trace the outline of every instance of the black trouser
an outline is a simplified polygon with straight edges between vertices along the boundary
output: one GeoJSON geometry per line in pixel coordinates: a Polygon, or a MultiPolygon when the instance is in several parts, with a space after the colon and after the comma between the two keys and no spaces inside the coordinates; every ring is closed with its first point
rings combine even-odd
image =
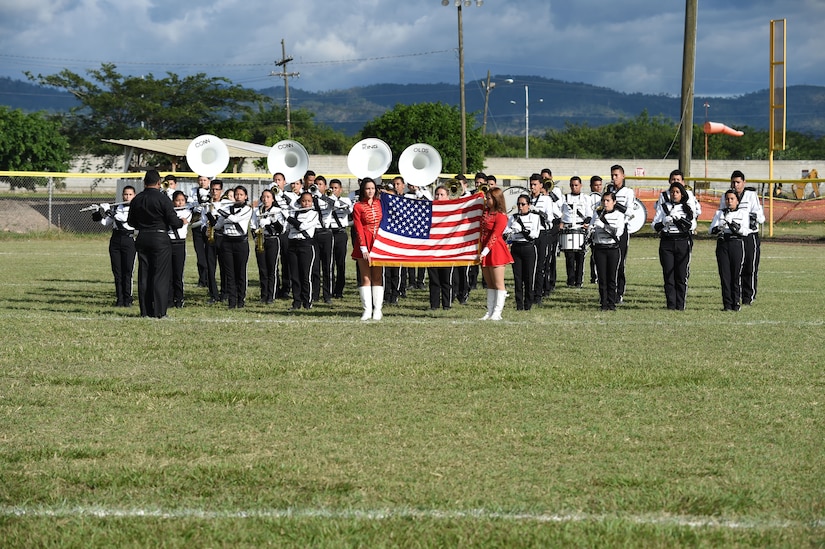
{"type": "Polygon", "coordinates": [[[184,301],[184,274],[186,255],[186,251],[185,240],[179,239],[170,240],[172,245],[171,256],[171,284],[169,288],[169,301],[176,307],[182,306],[184,301]]]}
{"type": "Polygon", "coordinates": [[[624,295],[626,288],[626,281],[625,272],[629,241],[629,234],[626,229],[619,239],[619,246],[621,255],[619,264],[619,268],[617,280],[617,293],[620,298],[624,295]]]}
{"type": "Polygon", "coordinates": [[[168,307],[169,290],[171,275],[171,241],[166,231],[140,231],[136,241],[139,268],[138,275],[138,293],[141,317],[155,317],[160,318],[166,315],[168,307]]]}
{"type": "MultiPolygon", "coordinates": [[[[480,273],[480,269],[478,265],[471,265],[468,269],[469,287],[470,291],[477,289],[477,285],[479,273],[480,273]]],[[[423,276],[422,279],[423,282],[423,276]]]]}
{"type": "Polygon", "coordinates": [[[581,286],[583,281],[583,273],[586,253],[583,249],[582,251],[565,251],[566,284],[569,286],[581,286]]]}
{"type": "Polygon", "coordinates": [[[290,241],[288,237],[288,233],[285,232],[279,235],[280,247],[280,257],[281,267],[280,282],[278,285],[279,297],[288,298],[291,294],[291,277],[289,271],[289,245],[290,241]]]}
{"type": "Polygon", "coordinates": [[[550,229],[548,244],[548,250],[545,262],[545,267],[543,287],[543,294],[546,295],[555,290],[557,278],[557,255],[559,243],[559,228],[550,229]]]}
{"type": "Polygon", "coordinates": [[[348,245],[348,238],[346,229],[342,228],[333,230],[333,297],[339,298],[343,296],[346,280],[346,269],[348,245]]]}
{"type": "Polygon", "coordinates": [[[663,272],[664,290],[668,309],[685,310],[688,273],[691,256],[691,243],[689,237],[670,238],[663,235],[659,247],[659,257],[663,272]]]}
{"type": "Polygon", "coordinates": [[[218,239],[216,234],[215,242],[209,243],[204,235],[207,287],[211,299],[217,301],[221,298],[216,279],[218,264],[218,247],[217,243],[218,239]]]}
{"type": "Polygon", "coordinates": [[[191,231],[192,235],[193,246],[196,257],[198,276],[198,286],[208,287],[207,265],[206,258],[206,243],[204,233],[199,227],[191,231]]]}
{"type": "Polygon", "coordinates": [[[550,230],[541,230],[538,238],[534,240],[536,248],[537,256],[536,270],[533,293],[533,304],[541,304],[544,293],[544,282],[546,275],[546,271],[548,263],[548,259],[550,240],[550,230]]]}
{"type": "Polygon", "coordinates": [[[743,238],[744,246],[744,261],[741,279],[741,295],[742,303],[749,304],[755,299],[757,291],[758,268],[759,268],[761,246],[758,232],[754,232],[743,238]]]}
{"type": "Polygon", "coordinates": [[[591,253],[590,258],[590,277],[591,283],[596,282],[597,278],[597,273],[595,263],[595,259],[593,253],[593,247],[591,244],[590,249],[591,253]]]}
{"type": "Polygon", "coordinates": [[[467,266],[460,266],[453,269],[453,277],[454,291],[453,293],[461,304],[466,304],[469,294],[469,273],[468,275],[469,267],[467,266]]]}
{"type": "Polygon", "coordinates": [[[324,301],[330,301],[332,298],[332,229],[317,229],[315,232],[315,244],[318,248],[318,259],[316,269],[318,276],[313,282],[313,287],[312,301],[317,301],[321,294],[321,290],[324,289],[324,301]]]}
{"type": "Polygon", "coordinates": [[[223,294],[227,300],[229,308],[244,307],[247,285],[247,268],[249,256],[249,240],[246,234],[242,236],[223,236],[219,251],[221,259],[220,263],[225,284],[223,294]]]}
{"type": "Polygon", "coordinates": [[[621,260],[621,252],[618,246],[603,246],[595,245],[593,251],[594,260],[596,264],[601,310],[615,310],[618,299],[617,286],[618,288],[618,272],[621,260]]]}
{"type": "Polygon", "coordinates": [[[724,310],[738,310],[740,306],[741,288],[741,279],[745,255],[743,238],[728,238],[722,237],[717,240],[716,255],[721,286],[723,306],[724,310]]]}
{"type": "Polygon", "coordinates": [[[401,292],[402,276],[402,267],[398,266],[388,266],[383,268],[383,284],[385,289],[384,300],[386,303],[393,304],[398,304],[398,300],[401,292]]]}
{"type": "Polygon", "coordinates": [[[264,237],[264,248],[262,252],[256,252],[256,260],[258,269],[260,289],[260,298],[263,303],[271,303],[276,296],[278,285],[278,265],[281,253],[280,248],[280,240],[279,236],[271,236],[269,237],[264,237]]]}
{"type": "Polygon", "coordinates": [[[453,267],[427,267],[428,278],[430,309],[438,309],[441,305],[444,309],[448,309],[452,307],[453,286],[453,267]]]}
{"type": "Polygon", "coordinates": [[[132,283],[136,252],[134,238],[131,232],[123,231],[116,229],[112,233],[109,243],[109,250],[111,269],[113,274],[116,296],[116,306],[129,306],[133,303],[132,283]]]}
{"type": "Polygon", "coordinates": [[[317,263],[317,247],[313,239],[290,239],[289,246],[289,268],[291,283],[293,308],[299,308],[303,305],[306,309],[312,306],[313,286],[313,276],[317,263]]]}
{"type": "Polygon", "coordinates": [[[515,291],[514,289],[517,310],[530,310],[534,301],[535,277],[537,269],[538,254],[536,246],[534,242],[514,242],[511,246],[511,254],[514,261],[512,265],[515,291]]]}

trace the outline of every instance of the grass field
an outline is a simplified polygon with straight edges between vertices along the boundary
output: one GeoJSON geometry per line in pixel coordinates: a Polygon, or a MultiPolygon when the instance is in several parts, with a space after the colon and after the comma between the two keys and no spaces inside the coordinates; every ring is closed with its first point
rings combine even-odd
{"type": "MultiPolygon", "coordinates": [[[[474,292],[468,306],[430,313],[424,291],[412,291],[400,307],[387,307],[383,322],[363,323],[352,284],[344,300],[298,313],[286,313],[287,300],[268,307],[257,303],[257,274],[251,262],[249,306],[241,311],[206,305],[206,294],[189,283],[188,305],[165,320],[140,319],[136,308],[115,310],[105,237],[0,238],[0,320],[5,330],[0,361],[0,538],[4,547],[218,546],[447,547],[536,546],[822,546],[825,542],[824,350],[822,274],[825,270],[825,247],[817,244],[764,242],[758,301],[738,313],[722,313],[712,240],[696,241],[686,312],[665,310],[655,239],[632,238],[626,303],[613,313],[599,313],[596,287],[558,290],[541,309],[517,313],[510,298],[502,322],[479,322],[485,296],[474,292]]],[[[189,260],[187,283],[194,282],[194,261],[189,260]]]]}

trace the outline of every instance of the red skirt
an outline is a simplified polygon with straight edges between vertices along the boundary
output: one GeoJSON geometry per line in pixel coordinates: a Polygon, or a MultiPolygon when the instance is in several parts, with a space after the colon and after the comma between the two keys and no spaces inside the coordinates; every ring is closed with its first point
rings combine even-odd
{"type": "Polygon", "coordinates": [[[481,267],[492,267],[512,264],[514,261],[506,242],[502,239],[498,239],[492,247],[487,255],[481,259],[481,267]]]}
{"type": "Polygon", "coordinates": [[[361,243],[356,233],[355,238],[352,255],[350,256],[354,259],[364,259],[360,247],[365,245],[368,250],[372,250],[373,245],[375,240],[375,235],[371,232],[366,232],[364,236],[366,241],[367,242],[361,243]]]}

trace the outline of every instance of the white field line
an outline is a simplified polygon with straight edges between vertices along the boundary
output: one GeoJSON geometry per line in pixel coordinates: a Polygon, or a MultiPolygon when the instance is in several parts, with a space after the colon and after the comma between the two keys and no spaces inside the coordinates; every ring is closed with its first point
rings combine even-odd
{"type": "Polygon", "coordinates": [[[482,509],[468,510],[427,510],[406,508],[365,510],[350,509],[308,508],[229,510],[210,510],[188,508],[174,509],[109,508],[100,506],[46,507],[1,506],[0,517],[67,518],[146,518],[216,520],[223,519],[320,519],[377,521],[393,519],[460,520],[548,523],[601,522],[624,522],[643,525],[707,528],[756,530],[795,528],[825,528],[825,519],[818,519],[811,522],[747,518],[728,519],[712,517],[659,514],[628,515],[616,514],[556,513],[514,513],[491,511],[482,509]]]}

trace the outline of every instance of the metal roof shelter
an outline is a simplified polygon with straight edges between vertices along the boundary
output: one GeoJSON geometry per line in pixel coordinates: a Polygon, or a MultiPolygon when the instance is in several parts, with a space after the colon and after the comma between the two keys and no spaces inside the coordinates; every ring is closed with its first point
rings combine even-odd
{"type": "MultiPolygon", "coordinates": [[[[123,172],[128,171],[132,156],[136,150],[162,154],[179,159],[185,158],[187,149],[192,140],[188,139],[103,139],[102,142],[125,146],[123,172]]],[[[228,148],[230,159],[251,158],[267,158],[272,147],[231,139],[222,139],[228,148]]],[[[178,161],[173,161],[173,165],[177,167],[178,161]]]]}

